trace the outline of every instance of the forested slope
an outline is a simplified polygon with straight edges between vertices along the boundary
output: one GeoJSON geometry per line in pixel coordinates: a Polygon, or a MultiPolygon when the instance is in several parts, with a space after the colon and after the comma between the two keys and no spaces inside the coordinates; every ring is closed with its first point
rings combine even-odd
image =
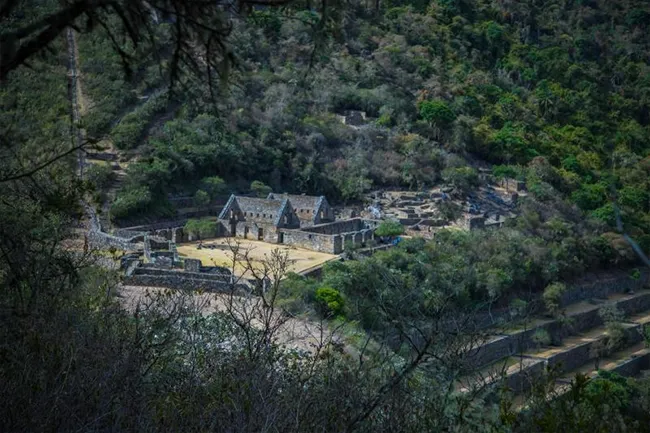
{"type": "MultiPolygon", "coordinates": [[[[166,192],[193,191],[203,177],[219,175],[235,189],[245,189],[253,179],[263,181],[278,190],[327,194],[334,199],[359,199],[373,186],[421,187],[441,182],[444,169],[465,166],[467,158],[505,165],[499,172],[527,178],[530,190],[541,200],[558,194],[607,225],[615,222],[611,198],[616,195],[630,230],[648,231],[648,137],[650,77],[648,66],[648,6],[645,2],[567,1],[548,2],[446,1],[427,3],[381,3],[379,10],[362,3],[339,5],[325,26],[317,25],[319,16],[295,3],[284,9],[254,10],[244,21],[236,21],[230,43],[237,62],[227,77],[234,85],[220,88],[215,101],[209,98],[206,83],[190,82],[176,97],[184,104],[174,120],[146,135],[146,128],[166,104],[156,98],[138,103],[137,97],[165,87],[157,75],[157,66],[146,62],[130,82],[121,81],[119,57],[104,46],[101,32],[82,43],[81,54],[90,100],[98,99],[87,121],[90,134],[108,133],[123,149],[139,148],[140,163],[132,169],[131,186],[122,194],[141,192],[141,202],[164,200],[166,192]],[[372,121],[359,130],[343,126],[335,115],[351,109],[365,111],[372,121]],[[533,175],[524,171],[529,164],[545,165],[551,166],[533,175]],[[100,63],[102,74],[93,72],[100,63]]],[[[132,207],[118,210],[118,216],[138,213],[137,196],[132,207]]]]}
{"type": "MultiPolygon", "coordinates": [[[[127,175],[110,214],[116,220],[169,213],[168,193],[247,191],[254,179],[285,191],[327,194],[333,201],[358,200],[374,186],[420,188],[444,181],[462,190],[475,184],[476,167],[495,163],[494,175],[524,178],[531,194],[520,204],[521,217],[500,231],[442,232],[433,243],[417,239],[366,260],[350,260],[327,267],[320,282],[292,275],[272,287],[272,300],[242,322],[234,313],[204,314],[185,293],[151,295],[134,311],[125,310],[117,273],[94,266],[109,253],[93,254],[74,241],[81,197],[110,184],[100,169],[83,181],[77,179],[68,84],[68,58],[64,36],[11,73],[0,86],[0,387],[1,431],[506,431],[648,431],[648,380],[630,381],[612,375],[574,383],[570,400],[548,401],[545,387],[553,383],[552,373],[535,385],[539,400],[524,418],[513,411],[511,394],[452,393],[460,368],[458,360],[471,338],[472,324],[449,334],[439,325],[463,322],[468,311],[510,304],[515,311],[527,309],[519,294],[546,290],[544,298],[557,304],[565,281],[589,271],[617,268],[637,279],[639,261],[614,225],[614,201],[620,205],[625,229],[648,252],[648,6],[644,1],[436,1],[432,3],[332,3],[324,15],[322,5],[293,3],[283,9],[254,8],[245,18],[235,19],[228,43],[235,60],[209,83],[188,75],[169,88],[172,16],[159,16],[155,50],[119,39],[124,52],[134,56],[129,76],[101,26],[78,35],[79,59],[87,113],[80,127],[128,162],[127,175]],[[276,345],[282,309],[320,319],[325,329],[351,333],[307,353],[276,345]],[[365,127],[349,128],[336,117],[347,110],[364,110],[371,119],[365,127]],[[408,332],[422,332],[424,346],[408,332]],[[268,320],[263,330],[251,324],[268,320]]],[[[15,25],[31,23],[61,7],[60,1],[26,0],[0,27],[2,37],[15,25]]]]}
{"type": "Polygon", "coordinates": [[[553,282],[578,276],[587,271],[638,264],[637,257],[616,227],[615,202],[622,216],[623,228],[646,252],[650,246],[648,137],[650,76],[646,24],[650,7],[643,1],[510,2],[461,0],[424,3],[336,4],[323,19],[297,2],[281,9],[257,8],[244,18],[234,20],[229,42],[235,62],[222,81],[204,82],[186,79],[167,100],[167,82],[159,77],[168,65],[154,61],[169,51],[166,35],[174,20],[162,20],[157,29],[161,43],[157,53],[137,53],[138,63],[130,80],[120,80],[120,58],[109,46],[101,30],[81,43],[80,54],[90,99],[96,104],[85,121],[91,136],[107,135],[131,159],[126,180],[110,212],[115,221],[170,214],[167,195],[205,190],[211,195],[250,190],[251,181],[263,181],[275,190],[327,195],[332,202],[361,200],[369,189],[385,186],[417,189],[445,182],[465,194],[476,185],[477,168],[493,165],[493,176],[525,179],[530,193],[520,204],[521,217],[501,233],[445,235],[438,241],[440,251],[450,248],[445,260],[426,258],[434,267],[422,275],[436,275],[456,254],[454,289],[474,299],[494,299],[513,290],[540,289],[553,282]],[[368,123],[360,127],[345,126],[338,116],[349,110],[366,111],[368,123]],[[115,116],[96,126],[104,101],[115,116]],[[176,117],[169,122],[156,121],[163,112],[176,117]]]}

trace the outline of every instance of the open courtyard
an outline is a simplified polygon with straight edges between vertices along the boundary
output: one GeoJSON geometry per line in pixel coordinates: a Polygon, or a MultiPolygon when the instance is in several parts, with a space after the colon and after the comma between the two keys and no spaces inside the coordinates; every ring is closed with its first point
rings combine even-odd
{"type": "MultiPolygon", "coordinates": [[[[202,242],[200,249],[198,242],[179,244],[177,248],[180,256],[188,258],[199,259],[204,266],[220,266],[232,269],[233,254],[232,246],[238,243],[240,254],[247,253],[254,267],[260,266],[263,261],[269,259],[274,250],[288,253],[289,262],[288,271],[299,273],[338,257],[336,255],[314,251],[302,248],[280,244],[275,244],[245,239],[220,238],[213,240],[202,242]]],[[[235,273],[241,275],[246,266],[240,262],[235,265],[235,273]]]]}

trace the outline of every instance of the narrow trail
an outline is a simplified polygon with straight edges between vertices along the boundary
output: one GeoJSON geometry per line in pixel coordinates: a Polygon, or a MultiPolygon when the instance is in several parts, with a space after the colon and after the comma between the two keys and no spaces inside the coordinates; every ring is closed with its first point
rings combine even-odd
{"type": "MultiPolygon", "coordinates": [[[[79,105],[80,83],[78,71],[78,64],[75,35],[72,28],[67,28],[67,34],[68,56],[68,74],[70,81],[69,94],[70,92],[71,114],[72,118],[71,129],[71,134],[75,140],[75,145],[80,146],[84,140],[83,132],[79,127],[81,119],[81,114],[79,105]]],[[[82,203],[86,217],[87,230],[89,234],[93,233],[100,233],[102,230],[101,222],[93,206],[84,198],[82,198],[82,203]]],[[[83,180],[87,163],[85,149],[81,148],[77,151],[77,164],[78,176],[83,180]]]]}
{"type": "MultiPolygon", "coordinates": [[[[75,139],[75,144],[78,146],[82,144],[83,140],[82,132],[78,127],[81,118],[80,114],[78,98],[79,86],[77,62],[76,49],[76,43],[73,30],[70,28],[67,29],[68,55],[69,59],[68,74],[70,81],[70,94],[72,119],[71,130],[71,134],[75,139]]],[[[85,152],[82,148],[77,151],[78,169],[79,177],[83,179],[85,164],[85,152]]]]}
{"type": "MultiPolygon", "coordinates": [[[[84,98],[79,68],[78,50],[74,29],[68,28],[67,33],[68,57],[68,72],[70,83],[70,97],[72,121],[71,128],[71,135],[75,137],[76,145],[80,146],[85,139],[85,132],[79,128],[82,112],[89,107],[83,106],[82,102],[84,98]]],[[[117,178],[106,193],[107,198],[102,205],[102,215],[108,215],[110,204],[115,197],[117,190],[121,185],[126,174],[122,166],[117,161],[118,155],[115,149],[110,145],[101,155],[109,155],[109,163],[117,178]]],[[[77,166],[79,178],[83,179],[88,165],[94,163],[103,163],[106,161],[93,156],[100,154],[92,153],[88,154],[85,149],[80,149],[77,154],[77,166]]],[[[84,200],[83,204],[86,214],[90,230],[96,232],[102,232],[102,219],[91,204],[84,200]]],[[[103,226],[107,226],[108,222],[105,218],[103,226]]]]}

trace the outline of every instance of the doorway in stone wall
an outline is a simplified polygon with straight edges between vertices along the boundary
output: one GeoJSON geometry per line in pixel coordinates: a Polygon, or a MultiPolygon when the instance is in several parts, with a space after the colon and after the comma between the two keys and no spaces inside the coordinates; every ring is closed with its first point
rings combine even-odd
{"type": "Polygon", "coordinates": [[[246,226],[244,228],[244,239],[247,239],[248,238],[249,228],[250,227],[246,226]]]}
{"type": "Polygon", "coordinates": [[[283,244],[284,242],[284,233],[282,232],[281,231],[278,235],[278,242],[279,244],[283,244]]]}
{"type": "Polygon", "coordinates": [[[258,228],[258,240],[263,240],[263,228],[258,228]]]}

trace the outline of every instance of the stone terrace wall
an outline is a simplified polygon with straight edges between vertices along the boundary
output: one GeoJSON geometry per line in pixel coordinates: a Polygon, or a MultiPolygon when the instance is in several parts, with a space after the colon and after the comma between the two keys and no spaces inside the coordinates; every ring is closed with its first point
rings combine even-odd
{"type": "Polygon", "coordinates": [[[108,249],[112,247],[120,250],[129,251],[134,250],[135,246],[131,238],[123,238],[111,235],[103,232],[95,231],[88,231],[87,237],[89,246],[94,249],[108,249]]]}
{"type": "MultiPolygon", "coordinates": [[[[233,288],[229,280],[229,276],[217,274],[200,273],[141,267],[135,269],[131,275],[124,278],[123,283],[127,285],[154,287],[164,287],[177,290],[185,290],[192,291],[201,290],[225,293],[230,293],[233,288]]],[[[251,290],[245,285],[239,284],[234,288],[237,293],[247,293],[251,290]]]]}
{"type": "Polygon", "coordinates": [[[618,365],[610,371],[627,377],[636,376],[642,370],[646,370],[650,368],[650,352],[644,351],[640,356],[636,356],[629,359],[618,365]]]}
{"type": "Polygon", "coordinates": [[[584,299],[593,298],[607,298],[610,294],[617,293],[624,293],[633,290],[637,290],[648,283],[650,274],[647,269],[640,269],[641,273],[640,281],[636,281],[629,277],[629,272],[621,271],[599,278],[593,278],[590,280],[584,279],[571,286],[564,294],[561,299],[562,305],[568,305],[584,299]]]}
{"type": "MultiPolygon", "coordinates": [[[[629,271],[605,272],[592,273],[589,277],[566,283],[567,289],[561,300],[561,305],[565,306],[589,299],[604,299],[615,293],[626,293],[633,289],[636,290],[648,284],[650,273],[647,269],[640,269],[642,278],[638,281],[631,280],[629,271]]],[[[495,309],[490,313],[476,313],[472,321],[477,328],[487,328],[510,320],[511,312],[509,307],[495,309]]],[[[529,302],[531,314],[535,314],[543,311],[542,293],[533,293],[532,298],[525,295],[521,297],[529,302]]]]}
{"type": "Polygon", "coordinates": [[[134,269],[132,275],[168,276],[181,276],[189,278],[226,282],[230,282],[231,274],[225,270],[223,273],[215,273],[193,272],[175,270],[163,269],[151,267],[139,267],[134,269]]]}
{"type": "MultiPolygon", "coordinates": [[[[599,303],[584,311],[570,315],[570,326],[563,326],[559,320],[549,320],[545,323],[514,333],[497,337],[468,352],[468,359],[475,365],[485,365],[505,357],[534,348],[533,336],[538,329],[543,329],[550,335],[553,344],[560,344],[563,338],[594,328],[604,323],[598,313],[605,303],[599,303]]],[[[646,293],[616,302],[616,307],[627,316],[629,316],[650,310],[650,293],[646,293]]],[[[638,341],[640,325],[635,325],[626,332],[628,341],[638,341]]],[[[573,356],[579,356],[582,352],[576,351],[573,356]]]]}
{"type": "Polygon", "coordinates": [[[330,223],[315,225],[311,227],[304,228],[303,231],[314,233],[318,233],[332,235],[359,231],[366,228],[366,225],[363,220],[359,218],[347,220],[341,220],[330,223]]]}
{"type": "Polygon", "coordinates": [[[336,254],[341,254],[343,247],[342,237],[338,235],[334,235],[315,233],[299,230],[280,230],[283,235],[283,243],[287,245],[291,245],[325,253],[336,254]]]}

